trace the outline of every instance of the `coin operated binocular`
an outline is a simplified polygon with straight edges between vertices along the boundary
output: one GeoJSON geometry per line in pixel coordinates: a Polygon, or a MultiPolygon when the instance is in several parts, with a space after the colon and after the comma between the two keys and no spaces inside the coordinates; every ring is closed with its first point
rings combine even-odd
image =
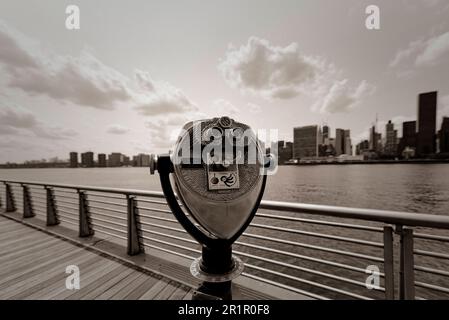
{"type": "Polygon", "coordinates": [[[235,121],[227,117],[222,117],[186,123],[177,140],[172,153],[168,155],[151,156],[150,165],[151,174],[158,171],[163,192],[170,208],[177,219],[190,235],[202,245],[202,256],[193,262],[190,269],[193,276],[203,281],[203,285],[198,291],[226,299],[231,299],[231,280],[240,275],[243,269],[243,262],[237,257],[232,255],[232,244],[246,229],[255,215],[263,195],[267,177],[267,170],[273,169],[274,157],[265,155],[263,146],[251,129],[246,125],[235,121]]]}

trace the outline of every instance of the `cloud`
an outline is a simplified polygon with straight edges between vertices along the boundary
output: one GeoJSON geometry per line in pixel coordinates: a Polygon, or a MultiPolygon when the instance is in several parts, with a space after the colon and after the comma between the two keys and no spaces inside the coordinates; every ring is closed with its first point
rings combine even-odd
{"type": "Polygon", "coordinates": [[[232,87],[238,88],[243,92],[248,92],[258,94],[270,98],[288,99],[299,95],[302,90],[305,83],[314,79],[322,66],[319,60],[313,57],[301,54],[297,43],[292,43],[286,47],[281,47],[273,46],[266,40],[255,37],[251,37],[246,44],[238,48],[230,47],[226,54],[225,59],[221,60],[218,67],[226,81],[232,87]]]}
{"type": "Polygon", "coordinates": [[[260,106],[253,103],[247,103],[247,108],[250,113],[256,114],[261,112],[262,110],[262,108],[260,106]]]}
{"type": "Polygon", "coordinates": [[[444,60],[447,60],[449,55],[449,30],[448,32],[426,39],[420,39],[409,43],[408,47],[398,51],[390,63],[390,67],[396,67],[400,65],[408,66],[413,65],[417,67],[430,66],[436,65],[444,60]]]}
{"type": "Polygon", "coordinates": [[[217,99],[212,103],[211,112],[213,115],[218,117],[225,116],[233,117],[237,116],[240,112],[240,109],[235,106],[230,102],[224,99],[217,99]]]}
{"type": "Polygon", "coordinates": [[[0,69],[6,77],[6,84],[9,88],[21,90],[31,96],[35,95],[44,96],[65,104],[72,104],[106,110],[111,110],[120,105],[131,105],[142,114],[148,116],[158,114],[177,113],[195,110],[196,106],[192,103],[182,91],[165,82],[152,80],[147,72],[137,70],[133,81],[113,68],[103,63],[87,50],[83,50],[78,57],[66,55],[59,55],[44,48],[0,21],[0,69]]]}
{"type": "Polygon", "coordinates": [[[130,131],[130,129],[126,127],[117,124],[113,124],[109,126],[108,125],[107,132],[109,133],[118,135],[125,134],[130,131]]]}
{"type": "Polygon", "coordinates": [[[318,100],[312,109],[318,109],[322,113],[334,113],[347,112],[355,108],[366,97],[374,93],[375,87],[369,84],[365,81],[363,81],[355,88],[350,86],[348,80],[346,79],[340,81],[334,82],[330,89],[327,90],[327,94],[323,96],[323,98],[318,100]]]}
{"type": "Polygon", "coordinates": [[[374,86],[368,84],[365,80],[355,85],[350,85],[349,80],[340,78],[341,71],[337,70],[334,65],[326,62],[323,58],[302,54],[297,43],[292,43],[285,47],[272,46],[267,40],[254,37],[250,37],[246,44],[238,48],[231,46],[226,53],[225,58],[219,62],[218,68],[227,83],[232,87],[237,88],[243,93],[250,93],[268,99],[292,99],[301,94],[311,97],[315,101],[313,109],[324,113],[329,112],[345,112],[360,104],[361,100],[367,97],[369,93],[374,93],[374,86]]]}
{"type": "Polygon", "coordinates": [[[20,107],[11,108],[11,107],[0,106],[0,132],[4,135],[32,135],[41,138],[55,140],[68,139],[78,134],[74,130],[63,128],[56,126],[49,126],[38,120],[34,114],[20,107]]]}

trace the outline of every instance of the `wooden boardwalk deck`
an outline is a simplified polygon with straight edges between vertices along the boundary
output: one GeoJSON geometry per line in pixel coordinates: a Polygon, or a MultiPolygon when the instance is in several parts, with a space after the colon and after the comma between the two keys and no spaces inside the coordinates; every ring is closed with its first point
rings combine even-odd
{"type": "Polygon", "coordinates": [[[0,216],[0,299],[128,299],[191,299],[192,289],[180,283],[150,272],[143,272],[125,265],[114,259],[86,249],[4,217],[0,216]],[[80,273],[80,290],[70,290],[66,288],[66,280],[69,275],[65,272],[68,265],[75,265],[79,267],[80,273]]]}

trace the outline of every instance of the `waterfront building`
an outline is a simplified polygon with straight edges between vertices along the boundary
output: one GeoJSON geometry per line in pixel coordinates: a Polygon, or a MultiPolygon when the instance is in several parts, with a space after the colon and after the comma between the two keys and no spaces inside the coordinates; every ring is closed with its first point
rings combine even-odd
{"type": "Polygon", "coordinates": [[[278,147],[278,164],[280,165],[284,164],[293,158],[293,143],[291,142],[287,142],[284,144],[283,142],[282,147],[279,144],[278,147]]]}
{"type": "Polygon", "coordinates": [[[330,127],[328,125],[324,125],[322,129],[322,144],[326,145],[328,144],[328,140],[330,137],[330,127]]]}
{"type": "Polygon", "coordinates": [[[81,166],[84,167],[94,167],[94,156],[93,152],[88,151],[90,152],[81,153],[81,166]]]}
{"type": "Polygon", "coordinates": [[[398,148],[397,141],[397,130],[394,129],[394,125],[390,120],[386,125],[386,133],[385,148],[385,152],[384,152],[386,156],[395,157],[397,156],[397,146],[398,148]]]}
{"type": "Polygon", "coordinates": [[[133,157],[133,165],[137,167],[148,167],[150,163],[150,155],[141,153],[133,157]]]}
{"type": "MultiPolygon", "coordinates": [[[[398,153],[403,156],[403,153],[406,148],[410,150],[411,149],[416,150],[417,139],[416,128],[416,121],[406,121],[408,122],[403,122],[402,131],[402,137],[400,140],[398,153]]],[[[411,153],[407,152],[410,158],[411,153]]]]}
{"type": "Polygon", "coordinates": [[[344,153],[345,135],[345,130],[341,129],[336,129],[335,144],[335,155],[338,156],[344,153]]]}
{"type": "Polygon", "coordinates": [[[436,153],[436,123],[437,101],[437,92],[429,92],[420,94],[418,100],[418,119],[417,152],[417,156],[423,156],[436,153]]]}
{"type": "Polygon", "coordinates": [[[449,117],[444,117],[442,123],[441,128],[439,132],[439,152],[442,153],[449,153],[449,117]]]}
{"type": "Polygon", "coordinates": [[[370,151],[372,151],[376,152],[378,149],[378,137],[376,131],[376,126],[372,126],[370,130],[369,141],[369,147],[370,151]]]}
{"type": "Polygon", "coordinates": [[[76,152],[70,152],[70,168],[77,168],[78,166],[78,153],[76,152]]]}
{"type": "Polygon", "coordinates": [[[106,154],[101,153],[103,154],[98,154],[98,167],[105,167],[107,166],[106,155],[106,154]]]}
{"type": "Polygon", "coordinates": [[[343,148],[344,154],[348,155],[352,155],[352,144],[350,136],[350,130],[345,130],[344,133],[344,144],[343,148]]]}
{"type": "Polygon", "coordinates": [[[308,126],[298,127],[294,128],[293,137],[294,135],[293,148],[293,159],[314,158],[318,157],[318,147],[320,143],[321,139],[321,135],[319,127],[320,126],[314,125],[308,126]]]}
{"type": "Polygon", "coordinates": [[[122,164],[122,154],[120,153],[111,153],[108,157],[108,166],[111,167],[120,167],[122,164]]]}

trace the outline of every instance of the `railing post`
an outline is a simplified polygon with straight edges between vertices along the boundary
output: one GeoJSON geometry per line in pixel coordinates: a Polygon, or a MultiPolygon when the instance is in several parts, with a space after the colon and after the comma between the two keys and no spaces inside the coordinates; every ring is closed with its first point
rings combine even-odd
{"type": "Polygon", "coordinates": [[[94,232],[90,215],[88,203],[87,196],[86,192],[78,190],[79,198],[79,237],[87,237],[91,236],[95,233],[94,232]]]}
{"type": "Polygon", "coordinates": [[[414,272],[414,252],[413,233],[413,229],[399,226],[397,231],[400,236],[400,281],[399,294],[401,300],[415,300],[414,272]]]}
{"type": "Polygon", "coordinates": [[[6,193],[6,212],[12,212],[16,211],[15,201],[12,189],[10,185],[11,184],[5,183],[6,193]]]}
{"type": "Polygon", "coordinates": [[[127,215],[127,251],[128,255],[136,255],[144,252],[144,248],[142,239],[142,235],[140,222],[140,218],[138,213],[137,202],[134,196],[129,196],[128,194],[127,199],[127,205],[128,210],[127,215]]]}
{"type": "Polygon", "coordinates": [[[385,285],[385,298],[388,300],[394,300],[394,292],[395,288],[394,283],[394,263],[393,240],[393,228],[390,226],[384,226],[383,230],[384,254],[384,263],[385,285]]]}
{"type": "Polygon", "coordinates": [[[51,187],[45,186],[46,192],[46,197],[47,211],[46,222],[47,226],[50,226],[59,225],[60,223],[59,217],[55,201],[55,197],[53,189],[51,187]]]}
{"type": "Polygon", "coordinates": [[[23,194],[23,218],[30,218],[35,216],[35,214],[33,208],[29,190],[29,186],[22,184],[23,194]]]}

